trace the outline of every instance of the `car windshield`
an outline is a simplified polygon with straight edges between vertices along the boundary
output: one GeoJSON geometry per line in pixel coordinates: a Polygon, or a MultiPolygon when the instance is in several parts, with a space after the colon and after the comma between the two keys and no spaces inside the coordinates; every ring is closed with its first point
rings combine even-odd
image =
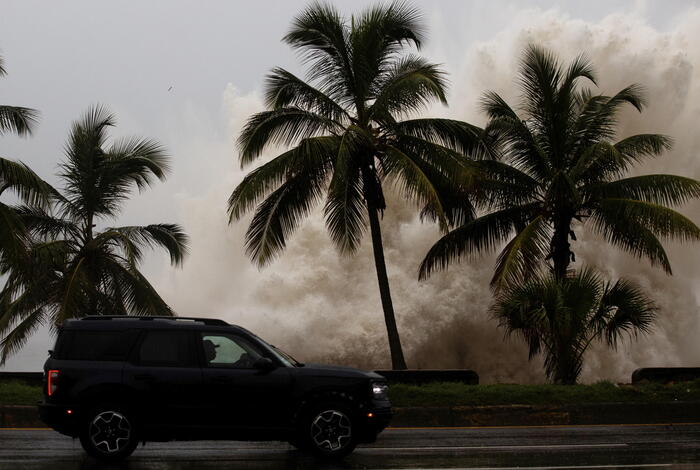
{"type": "Polygon", "coordinates": [[[304,363],[299,362],[290,355],[279,348],[263,340],[263,339],[249,331],[245,330],[249,334],[268,347],[271,351],[285,366],[292,367],[303,367],[304,363]]]}

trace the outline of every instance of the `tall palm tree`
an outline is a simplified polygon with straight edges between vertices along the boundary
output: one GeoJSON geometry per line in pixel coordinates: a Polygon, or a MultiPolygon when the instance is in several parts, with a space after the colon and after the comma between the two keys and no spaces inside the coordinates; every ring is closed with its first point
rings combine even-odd
{"type": "Polygon", "coordinates": [[[596,95],[580,85],[581,79],[596,80],[591,64],[581,55],[565,68],[552,53],[536,46],[529,46],[521,64],[519,82],[522,93],[522,106],[516,111],[495,92],[485,93],[482,106],[489,118],[485,131],[489,142],[495,142],[498,159],[482,160],[478,164],[488,176],[480,189],[488,196],[489,208],[483,215],[467,222],[444,236],[430,249],[419,270],[422,278],[465,255],[491,251],[505,243],[498,258],[492,285],[498,287],[513,281],[521,281],[543,269],[551,259],[550,267],[557,279],[565,277],[570,264],[575,258],[570,246],[576,232],[584,225],[613,244],[639,257],[645,257],[671,274],[671,266],[660,239],[700,240],[700,229],[691,221],[669,207],[700,196],[700,182],[686,177],[661,174],[623,177],[631,167],[647,158],[659,156],[671,147],[671,138],[656,134],[638,134],[614,142],[620,107],[629,103],[641,112],[646,103],[640,85],[630,85],[613,96],[596,95]]]}
{"type": "Polygon", "coordinates": [[[168,252],[173,264],[180,265],[186,253],[187,237],[177,224],[164,224],[96,228],[98,223],[115,218],[134,187],[140,190],[153,183],[154,177],[163,180],[168,169],[167,158],[161,146],[152,140],[135,138],[118,140],[108,145],[108,129],[114,125],[114,118],[101,107],[92,107],[72,128],[66,147],[66,160],[61,166],[62,191],[53,190],[51,210],[28,205],[16,208],[31,238],[22,263],[9,267],[5,288],[0,293],[0,364],[20,348],[35,329],[48,323],[54,326],[69,318],[91,315],[173,315],[172,311],[138,269],[144,248],[161,247],[168,252]]]}
{"type": "Polygon", "coordinates": [[[545,369],[550,379],[559,384],[575,384],[581,372],[585,352],[594,341],[603,340],[613,349],[624,334],[634,335],[649,332],[657,312],[655,305],[637,286],[627,280],[619,280],[614,283],[605,282],[591,270],[585,269],[573,276],[558,278],[550,274],[537,276],[522,285],[509,287],[498,294],[492,312],[509,333],[521,335],[528,345],[530,358],[542,353],[545,357],[545,369]]]}
{"type": "Polygon", "coordinates": [[[478,129],[460,122],[443,119],[403,119],[435,100],[445,103],[445,76],[439,67],[414,54],[403,53],[406,46],[421,47],[422,29],[418,12],[402,3],[374,6],[349,19],[343,18],[333,6],[317,3],[310,6],[296,17],[284,41],[299,51],[308,71],[306,81],[283,69],[276,68],[267,76],[265,97],[268,109],[250,117],[239,138],[241,166],[251,164],[271,143],[292,147],[249,173],[233,192],[228,203],[230,221],[237,220],[254,207],[255,213],[246,235],[247,252],[258,265],[264,266],[284,249],[287,239],[300,222],[325,195],[324,217],[332,240],[342,254],[354,254],[369,223],[379,287],[391,354],[393,368],[402,370],[406,367],[394,313],[383,251],[380,217],[385,209],[384,183],[397,184],[408,199],[423,207],[424,213],[438,220],[442,227],[472,217],[472,207],[465,198],[449,198],[445,189],[471,171],[455,151],[469,152],[476,141],[478,129]]]}

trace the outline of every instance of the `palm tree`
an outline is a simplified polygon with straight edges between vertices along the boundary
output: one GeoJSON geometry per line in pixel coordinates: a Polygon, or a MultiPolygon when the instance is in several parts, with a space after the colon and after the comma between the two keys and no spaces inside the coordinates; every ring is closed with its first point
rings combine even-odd
{"type": "Polygon", "coordinates": [[[528,343],[530,358],[542,353],[545,357],[545,369],[550,379],[559,384],[575,384],[581,372],[585,352],[594,341],[603,340],[614,349],[623,334],[635,335],[649,332],[657,311],[653,302],[634,284],[623,279],[613,283],[605,282],[591,270],[584,269],[574,276],[559,278],[550,274],[540,275],[519,286],[510,286],[498,294],[492,312],[509,334],[518,334],[528,343]]]}
{"type": "Polygon", "coordinates": [[[445,75],[437,66],[414,54],[403,54],[405,46],[421,47],[422,29],[417,11],[401,3],[371,7],[352,19],[343,18],[333,6],[313,3],[296,18],[284,41],[299,51],[308,68],[306,81],[281,68],[274,68],[266,80],[266,110],[250,117],[239,138],[241,167],[251,164],[271,143],[292,147],[249,173],[233,192],[227,204],[231,222],[257,207],[246,236],[247,252],[259,266],[264,266],[284,249],[287,239],[300,222],[325,195],[324,217],[332,240],[342,254],[354,254],[369,223],[379,287],[387,330],[393,369],[406,368],[392,303],[383,250],[380,217],[386,208],[383,184],[397,184],[408,199],[423,207],[424,213],[437,220],[444,229],[451,223],[468,219],[473,209],[465,198],[449,198],[445,189],[471,171],[455,151],[469,152],[476,141],[478,129],[460,122],[443,119],[403,119],[435,100],[445,103],[445,75]]]}
{"type": "Polygon", "coordinates": [[[91,315],[173,315],[172,311],[138,269],[144,248],[161,247],[168,252],[173,264],[180,265],[186,253],[187,237],[177,224],[164,224],[96,228],[97,223],[117,216],[123,203],[134,188],[143,189],[157,178],[163,180],[168,169],[167,158],[161,146],[152,140],[135,138],[119,140],[107,145],[107,130],[115,124],[114,118],[101,107],[93,107],[73,126],[66,147],[66,161],[60,166],[63,191],[52,190],[52,210],[26,205],[16,208],[31,238],[22,263],[9,267],[5,286],[0,295],[0,364],[20,348],[35,329],[48,323],[54,326],[69,318],[91,315]]]}
{"type": "Polygon", "coordinates": [[[430,249],[420,268],[421,278],[463,256],[491,251],[505,243],[498,257],[492,284],[496,289],[510,282],[521,281],[542,270],[548,260],[556,279],[564,278],[571,262],[576,261],[568,241],[576,239],[575,231],[584,225],[614,245],[639,257],[645,257],[671,275],[671,266],[660,239],[700,240],[700,230],[694,223],[669,207],[700,196],[700,182],[689,178],[663,174],[623,177],[631,167],[647,158],[659,156],[671,147],[671,138],[656,134],[638,134],[614,142],[619,110],[628,103],[641,112],[646,103],[640,85],[630,85],[613,96],[596,95],[579,85],[582,78],[595,83],[595,75],[590,63],[581,55],[564,69],[553,54],[537,46],[529,46],[522,61],[519,82],[522,93],[522,105],[516,113],[496,92],[485,93],[482,106],[489,118],[485,131],[489,142],[495,142],[498,159],[482,160],[478,164],[487,175],[480,188],[487,196],[489,210],[445,235],[430,249]]]}

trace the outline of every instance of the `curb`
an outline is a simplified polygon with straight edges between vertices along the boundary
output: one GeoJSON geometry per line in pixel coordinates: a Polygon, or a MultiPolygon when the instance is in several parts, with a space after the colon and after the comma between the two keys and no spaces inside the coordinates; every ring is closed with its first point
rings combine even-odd
{"type": "MultiPolygon", "coordinates": [[[[395,408],[391,423],[391,427],[464,427],[519,426],[574,425],[691,423],[700,422],[700,402],[672,402],[647,404],[611,403],[555,406],[526,405],[478,406],[433,407],[407,407],[395,408]]],[[[46,425],[40,420],[37,407],[22,405],[0,405],[0,427],[24,428],[45,427],[46,425]]]]}

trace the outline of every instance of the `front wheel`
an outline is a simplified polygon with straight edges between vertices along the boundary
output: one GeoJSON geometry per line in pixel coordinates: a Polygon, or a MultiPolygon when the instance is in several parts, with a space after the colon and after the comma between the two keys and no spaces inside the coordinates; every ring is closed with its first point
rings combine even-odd
{"type": "Polygon", "coordinates": [[[313,407],[304,420],[302,429],[305,446],[321,457],[330,458],[341,458],[352,452],[357,444],[354,414],[350,407],[341,402],[330,402],[313,407]]]}
{"type": "Polygon", "coordinates": [[[101,406],[95,408],[87,414],[86,419],[82,427],[79,438],[84,450],[91,456],[104,461],[116,461],[124,459],[133,453],[138,444],[138,438],[134,420],[130,413],[118,406],[101,406]]]}

